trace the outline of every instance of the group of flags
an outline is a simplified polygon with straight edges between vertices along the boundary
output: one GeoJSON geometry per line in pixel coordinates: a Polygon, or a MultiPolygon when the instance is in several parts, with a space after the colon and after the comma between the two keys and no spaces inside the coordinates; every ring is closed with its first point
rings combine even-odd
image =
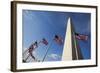
{"type": "MultiPolygon", "coordinates": [[[[36,40],[34,43],[29,46],[29,48],[28,49],[30,54],[34,49],[35,51],[35,48],[37,48],[39,44],[36,40]]],[[[48,45],[48,42],[44,37],[41,42],[40,40],[40,42],[46,45],[48,45]]]]}
{"type": "MultiPolygon", "coordinates": [[[[54,40],[57,44],[61,45],[63,43],[63,39],[58,35],[56,35],[54,36],[54,40]]],[[[38,47],[39,44],[36,40],[34,43],[29,46],[29,52],[33,51],[34,49],[38,47]]],[[[49,44],[47,39],[43,38],[42,41],[39,42],[45,44],[43,45],[48,45],[49,44]]]]}
{"type": "MultiPolygon", "coordinates": [[[[84,40],[84,41],[88,39],[88,36],[83,34],[75,33],[74,35],[76,39],[80,40],[84,40]]],[[[58,35],[55,35],[54,37],[54,41],[58,44],[60,45],[63,44],[64,41],[62,37],[58,35]]]]}
{"type": "MultiPolygon", "coordinates": [[[[49,43],[47,39],[45,38],[44,38],[39,42],[35,41],[34,43],[29,46],[28,51],[30,55],[34,60],[35,58],[32,53],[38,46],[40,42],[41,43],[47,46],[49,43]]],[[[59,45],[62,45],[64,41],[62,37],[59,35],[55,35],[53,40],[59,45]]],[[[81,40],[87,40],[88,36],[76,33],[74,34],[76,39],[81,40]]]]}
{"type": "Polygon", "coordinates": [[[31,44],[27,50],[24,52],[28,51],[29,54],[28,55],[26,59],[23,59],[23,61],[25,64],[30,56],[32,58],[36,61],[37,60],[33,54],[33,52],[37,47],[38,49],[39,44],[42,43],[45,45],[48,45],[48,41],[44,38],[39,42],[35,41],[35,42],[31,44]]]}
{"type": "MultiPolygon", "coordinates": [[[[54,38],[54,40],[57,44],[62,45],[63,43],[64,42],[62,37],[58,35],[55,35],[54,38]]],[[[88,38],[88,36],[87,35],[83,35],[81,34],[75,33],[75,38],[79,40],[87,40],[88,38]]],[[[36,40],[34,43],[30,45],[29,50],[29,52],[33,51],[34,49],[38,47],[38,42],[36,40]]],[[[47,39],[43,38],[41,42],[42,43],[45,45],[48,45],[49,44],[47,39]]]]}

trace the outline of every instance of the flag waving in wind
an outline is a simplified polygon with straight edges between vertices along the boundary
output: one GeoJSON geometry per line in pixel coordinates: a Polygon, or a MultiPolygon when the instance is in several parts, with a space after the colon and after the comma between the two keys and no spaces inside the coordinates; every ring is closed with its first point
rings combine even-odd
{"type": "Polygon", "coordinates": [[[59,35],[55,35],[54,38],[54,39],[59,45],[63,44],[63,40],[59,35]]]}
{"type": "Polygon", "coordinates": [[[29,50],[29,53],[32,53],[34,49],[38,47],[38,45],[37,41],[32,44],[30,46],[28,50],[29,50]]]}
{"type": "Polygon", "coordinates": [[[38,46],[38,42],[36,40],[35,42],[31,44],[27,50],[25,50],[25,52],[23,54],[24,57],[23,60],[24,63],[27,62],[27,61],[29,58],[30,57],[35,60],[36,60],[35,55],[34,57],[33,52],[38,46]]]}
{"type": "Polygon", "coordinates": [[[76,33],[75,34],[76,39],[81,40],[87,40],[88,38],[88,36],[86,35],[84,35],[76,33]]]}
{"type": "Polygon", "coordinates": [[[42,42],[43,44],[48,45],[48,41],[44,38],[43,37],[42,42]]]}

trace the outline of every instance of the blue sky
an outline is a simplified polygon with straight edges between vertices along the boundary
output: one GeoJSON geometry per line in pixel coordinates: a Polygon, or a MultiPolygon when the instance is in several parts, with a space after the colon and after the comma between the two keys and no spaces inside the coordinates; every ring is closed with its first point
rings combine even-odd
{"type": "Polygon", "coordinates": [[[67,28],[67,21],[70,16],[72,19],[73,24],[76,32],[82,34],[88,35],[88,40],[86,41],[78,40],[80,46],[84,59],[89,59],[90,57],[90,52],[91,48],[90,41],[91,36],[90,31],[91,27],[90,29],[90,23],[91,25],[90,21],[91,15],[88,13],[79,13],[63,12],[47,11],[43,11],[27,10],[23,10],[23,15],[22,13],[23,19],[23,29],[22,27],[23,31],[23,48],[28,48],[32,42],[37,41],[39,42],[42,38],[46,38],[48,40],[49,44],[46,46],[43,44],[39,44],[39,47],[35,50],[35,54],[36,58],[39,58],[37,59],[42,60],[46,51],[48,47],[48,45],[50,49],[48,53],[46,59],[45,57],[45,61],[60,61],[62,56],[63,49],[63,45],[58,45],[53,39],[55,34],[56,34],[60,35],[63,39],[64,41],[65,37],[65,33],[67,28]]]}

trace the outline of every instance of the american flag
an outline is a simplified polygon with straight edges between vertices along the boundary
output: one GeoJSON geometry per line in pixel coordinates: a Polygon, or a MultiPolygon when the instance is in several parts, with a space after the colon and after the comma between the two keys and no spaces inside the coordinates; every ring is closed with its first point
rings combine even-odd
{"type": "Polygon", "coordinates": [[[87,40],[88,38],[88,36],[86,35],[75,33],[75,35],[76,39],[81,40],[87,40]]]}
{"type": "Polygon", "coordinates": [[[54,39],[59,45],[63,44],[63,39],[60,37],[62,36],[56,35],[55,34],[54,39]]]}
{"type": "Polygon", "coordinates": [[[43,44],[48,45],[48,41],[44,38],[43,37],[42,42],[43,44]]]}
{"type": "Polygon", "coordinates": [[[34,49],[38,47],[38,45],[37,41],[32,44],[30,46],[28,50],[29,50],[29,53],[32,53],[34,49]]]}

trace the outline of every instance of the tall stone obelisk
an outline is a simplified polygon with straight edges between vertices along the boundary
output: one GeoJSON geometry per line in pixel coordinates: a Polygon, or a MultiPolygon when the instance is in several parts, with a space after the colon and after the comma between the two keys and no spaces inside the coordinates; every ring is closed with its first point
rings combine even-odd
{"type": "Polygon", "coordinates": [[[75,30],[72,23],[70,16],[68,19],[67,25],[66,38],[65,39],[63,52],[62,57],[62,61],[71,60],[79,60],[83,59],[82,53],[78,43],[77,38],[76,40],[75,30]]]}
{"type": "Polygon", "coordinates": [[[64,44],[65,42],[64,47],[62,57],[63,62],[65,60],[72,60],[72,40],[71,27],[71,19],[69,18],[68,17],[67,28],[65,41],[64,44]]]}

